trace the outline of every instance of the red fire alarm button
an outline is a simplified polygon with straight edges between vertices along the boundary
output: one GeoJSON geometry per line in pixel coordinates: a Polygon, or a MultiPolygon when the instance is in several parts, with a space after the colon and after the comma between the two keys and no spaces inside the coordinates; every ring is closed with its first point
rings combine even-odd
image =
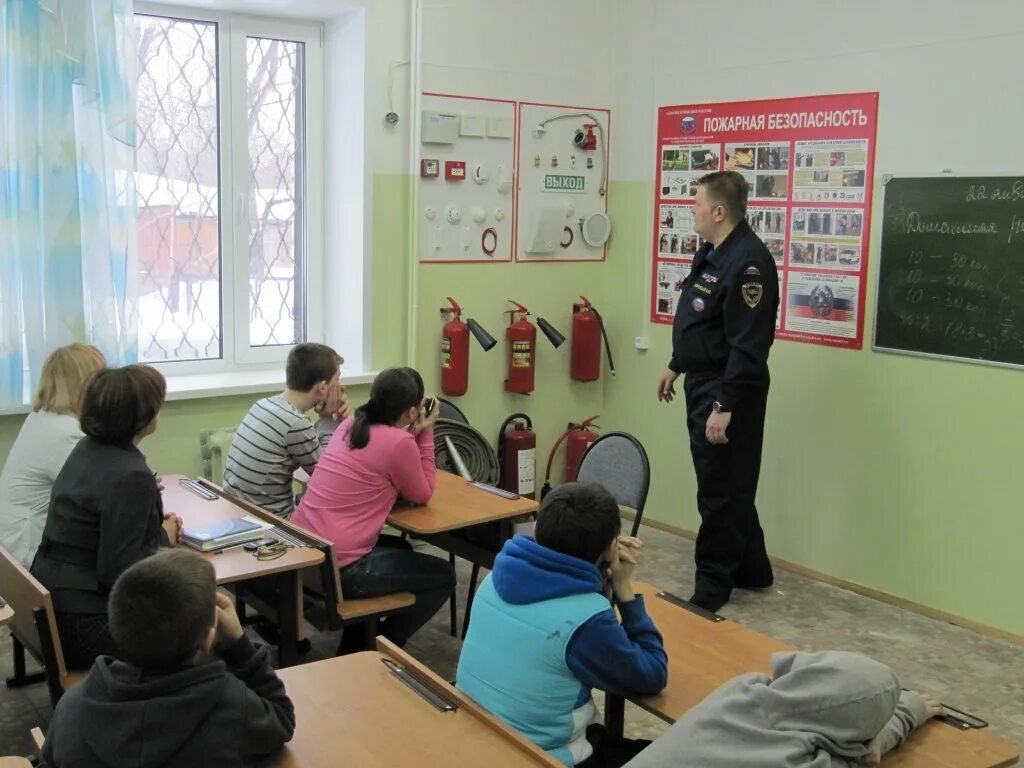
{"type": "Polygon", "coordinates": [[[421,159],[421,177],[426,178],[435,178],[439,176],[439,161],[436,159],[421,159]]]}
{"type": "Polygon", "coordinates": [[[445,161],[445,179],[449,181],[464,181],[466,177],[466,163],[463,161],[445,161]]]}

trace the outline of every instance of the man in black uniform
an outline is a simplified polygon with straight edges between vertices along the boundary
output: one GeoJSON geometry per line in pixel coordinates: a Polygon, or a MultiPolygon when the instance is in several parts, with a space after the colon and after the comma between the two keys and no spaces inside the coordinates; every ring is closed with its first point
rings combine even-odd
{"type": "Polygon", "coordinates": [[[773,576],[755,506],[769,379],[767,359],[774,338],[779,296],[777,270],[771,254],[746,222],[747,183],[737,172],[715,172],[700,178],[693,210],[695,231],[706,241],[696,254],[691,273],[684,282],[674,320],[672,358],[658,382],[658,400],[672,401],[675,381],[683,372],[691,453],[697,477],[697,499],[701,522],[696,545],[696,584],[692,602],[715,612],[729,600],[732,588],[763,588],[772,585],[773,576]]]}

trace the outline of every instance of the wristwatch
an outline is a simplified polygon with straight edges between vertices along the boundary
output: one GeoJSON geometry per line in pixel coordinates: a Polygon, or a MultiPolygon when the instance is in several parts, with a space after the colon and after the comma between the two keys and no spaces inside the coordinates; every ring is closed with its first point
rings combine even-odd
{"type": "Polygon", "coordinates": [[[724,407],[720,401],[714,401],[712,408],[713,412],[718,413],[729,413],[731,409],[724,407]]]}

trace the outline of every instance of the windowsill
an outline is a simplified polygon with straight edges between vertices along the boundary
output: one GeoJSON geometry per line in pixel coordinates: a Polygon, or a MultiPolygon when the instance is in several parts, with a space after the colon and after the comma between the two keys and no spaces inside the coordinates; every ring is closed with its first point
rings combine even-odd
{"type": "MultiPolygon", "coordinates": [[[[280,365],[273,368],[212,373],[177,375],[166,376],[168,386],[167,401],[178,401],[270,392],[284,389],[284,371],[280,365]]],[[[347,386],[369,384],[376,377],[376,372],[370,372],[350,374],[343,373],[341,381],[347,386]]],[[[0,409],[0,417],[27,414],[31,412],[31,405],[24,405],[0,409]]]]}
{"type": "MultiPolygon", "coordinates": [[[[285,389],[284,372],[280,365],[273,368],[224,372],[180,375],[171,375],[167,377],[168,388],[167,401],[174,401],[268,392],[285,389]]],[[[371,383],[376,376],[376,372],[358,373],[349,375],[343,372],[341,382],[347,386],[371,383]]]]}

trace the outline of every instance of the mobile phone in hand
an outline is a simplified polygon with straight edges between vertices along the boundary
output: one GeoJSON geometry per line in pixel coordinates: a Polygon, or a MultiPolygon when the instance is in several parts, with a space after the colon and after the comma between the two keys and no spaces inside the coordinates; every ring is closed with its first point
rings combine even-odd
{"type": "Polygon", "coordinates": [[[424,416],[429,417],[434,409],[437,403],[436,398],[432,397],[428,399],[425,405],[424,412],[424,416]]]}

